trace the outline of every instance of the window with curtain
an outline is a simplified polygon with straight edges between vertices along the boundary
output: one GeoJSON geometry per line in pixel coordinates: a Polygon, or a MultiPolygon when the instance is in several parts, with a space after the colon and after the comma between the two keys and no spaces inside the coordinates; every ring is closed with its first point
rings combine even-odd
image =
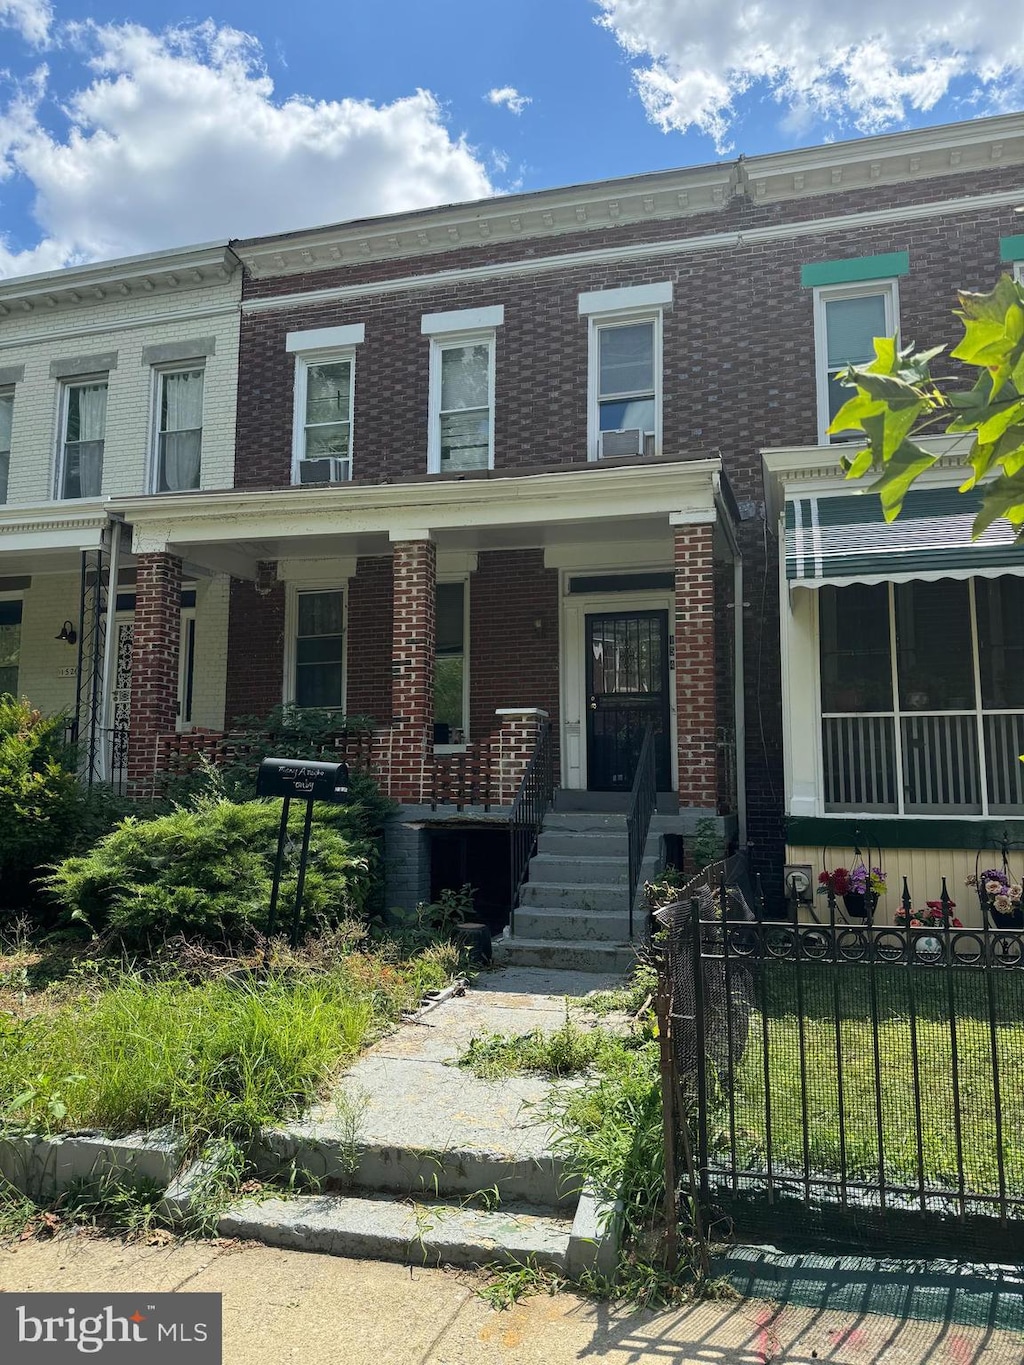
{"type": "Polygon", "coordinates": [[[625,440],[619,445],[599,434],[599,454],[618,453],[654,453],[656,419],[655,328],[654,318],[598,325],[597,331],[598,359],[598,432],[637,432],[636,446],[625,440]]]}
{"type": "Polygon", "coordinates": [[[10,391],[0,391],[0,503],[7,502],[13,418],[14,394],[10,391]]]}
{"type": "Polygon", "coordinates": [[[822,442],[864,438],[860,432],[827,434],[828,427],[839,410],[854,393],[839,382],[838,375],[851,364],[866,364],[874,358],[874,338],[894,335],[897,329],[894,285],[885,284],[820,290],[817,297],[818,358],[819,370],[819,435],[822,442]]]}
{"type": "Polygon", "coordinates": [[[1007,575],[989,579],[923,581],[821,588],[818,601],[825,811],[887,811],[903,814],[993,815],[1014,813],[1024,801],[1020,756],[1024,747],[1024,578],[1007,575]]]}
{"type": "Polygon", "coordinates": [[[297,595],[294,697],[296,706],[309,707],[341,708],[343,700],[343,593],[339,591],[300,591],[297,595]]]}
{"type": "Polygon", "coordinates": [[[92,381],[67,385],[64,397],[64,426],[59,497],[66,499],[99,497],[102,489],[102,474],[107,398],[107,381],[92,381]]]}
{"type": "Polygon", "coordinates": [[[493,338],[436,344],[437,354],[432,402],[435,412],[434,444],[437,450],[436,469],[440,472],[486,469],[493,464],[492,439],[492,372],[493,338]]]}
{"type": "Polygon", "coordinates": [[[17,696],[19,688],[19,666],[22,607],[21,600],[0,600],[0,695],[7,693],[17,696]]]}
{"type": "Polygon", "coordinates": [[[200,480],[204,372],[202,368],[162,373],[159,380],[159,413],[156,492],[188,491],[199,488],[200,480]]]}
{"type": "Polygon", "coordinates": [[[436,590],[436,614],[434,696],[434,724],[435,742],[440,744],[463,743],[466,736],[465,699],[465,603],[466,583],[440,583],[436,590]]]}

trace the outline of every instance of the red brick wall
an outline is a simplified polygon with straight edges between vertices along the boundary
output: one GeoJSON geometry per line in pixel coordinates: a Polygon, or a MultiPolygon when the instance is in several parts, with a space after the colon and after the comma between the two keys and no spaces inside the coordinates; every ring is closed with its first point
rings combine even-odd
{"type": "Polygon", "coordinates": [[[253,582],[232,579],[229,606],[228,655],[225,713],[228,728],[238,716],[264,716],[282,701],[284,655],[285,589],[284,583],[276,583],[267,595],[259,595],[253,582]]]}
{"type": "Polygon", "coordinates": [[[346,710],[349,715],[369,715],[382,724],[390,723],[392,711],[392,662],[393,565],[391,556],[361,557],[357,563],[357,574],[349,582],[347,625],[348,629],[346,710]]]}
{"type": "Polygon", "coordinates": [[[718,772],[716,738],[716,699],[713,528],[709,523],[675,528],[675,678],[677,709],[679,787],[679,806],[718,809],[718,772]]]}
{"type": "Polygon", "coordinates": [[[433,690],[435,642],[436,584],[436,546],[429,540],[396,543],[394,549],[393,656],[391,758],[391,794],[401,800],[419,801],[423,795],[426,756],[433,752],[433,690]]]}
{"type": "Polygon", "coordinates": [[[535,707],[548,711],[557,741],[559,718],[558,571],[543,568],[543,550],[480,552],[477,571],[470,578],[470,713],[471,739],[478,740],[499,728],[496,709],[512,706],[535,707]]]}
{"type": "Polygon", "coordinates": [[[157,743],[160,736],[174,732],[176,726],[179,666],[182,565],[179,557],[165,553],[141,553],[136,556],[136,588],[131,685],[131,726],[129,740],[128,775],[133,794],[146,795],[150,788],[149,780],[156,770],[157,743]]]}

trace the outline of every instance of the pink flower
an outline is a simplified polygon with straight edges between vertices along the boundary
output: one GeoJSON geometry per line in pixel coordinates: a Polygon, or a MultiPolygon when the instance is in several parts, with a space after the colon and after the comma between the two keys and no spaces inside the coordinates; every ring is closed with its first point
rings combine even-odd
{"type": "Polygon", "coordinates": [[[1005,895],[996,895],[994,898],[994,907],[1000,913],[1009,913],[1011,909],[1011,901],[1009,896],[1005,895]]]}
{"type": "Polygon", "coordinates": [[[991,895],[995,895],[1002,892],[1003,888],[1002,884],[999,882],[990,880],[985,883],[985,891],[991,895]]]}

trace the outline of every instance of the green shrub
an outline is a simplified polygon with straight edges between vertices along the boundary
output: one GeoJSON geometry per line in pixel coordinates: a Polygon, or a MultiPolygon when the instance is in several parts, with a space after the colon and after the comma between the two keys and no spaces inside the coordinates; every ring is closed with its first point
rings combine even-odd
{"type": "Polygon", "coordinates": [[[81,813],[82,795],[73,768],[73,756],[64,739],[66,716],[46,716],[8,693],[0,695],[0,899],[0,908],[24,908],[32,898],[32,883],[40,866],[70,849],[81,813]]]}
{"type": "MultiPolygon", "coordinates": [[[[84,921],[97,933],[111,935],[130,948],[141,948],[178,934],[229,944],[266,930],[280,811],[279,803],[235,802],[214,794],[151,820],[128,818],[86,854],[64,860],[44,882],[68,920],[84,921]]],[[[359,817],[342,808],[323,807],[332,818],[314,820],[304,894],[304,920],[308,926],[323,926],[365,912],[371,888],[372,845],[358,830],[359,817]],[[344,832],[346,815],[353,833],[344,832]]],[[[278,915],[287,916],[294,894],[304,806],[294,806],[289,823],[289,844],[278,915]]]]}

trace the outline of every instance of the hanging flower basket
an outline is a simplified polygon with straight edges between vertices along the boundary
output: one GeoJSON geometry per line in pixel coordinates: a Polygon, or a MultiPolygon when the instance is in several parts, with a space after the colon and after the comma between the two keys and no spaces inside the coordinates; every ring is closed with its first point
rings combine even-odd
{"type": "Polygon", "coordinates": [[[879,897],[886,890],[886,875],[880,868],[868,869],[859,858],[851,869],[838,867],[831,871],[825,870],[818,875],[819,893],[841,898],[847,915],[851,919],[868,919],[875,911],[879,897]]]}
{"type": "Polygon", "coordinates": [[[977,889],[983,918],[988,914],[997,929],[1024,929],[1024,888],[1021,883],[1013,879],[1004,860],[1002,869],[990,868],[977,872],[967,878],[966,884],[977,889]]]}

